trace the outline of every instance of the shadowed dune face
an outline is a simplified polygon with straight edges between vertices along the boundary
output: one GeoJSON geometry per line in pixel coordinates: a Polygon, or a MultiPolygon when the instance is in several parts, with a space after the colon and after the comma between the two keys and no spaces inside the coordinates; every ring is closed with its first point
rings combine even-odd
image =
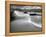
{"type": "MultiPolygon", "coordinates": [[[[41,24],[41,13],[28,12],[28,11],[19,11],[19,10],[14,10],[12,15],[14,16],[12,18],[14,17],[14,20],[11,21],[11,32],[40,32],[42,30],[41,28],[42,28],[42,24],[41,24]],[[38,14],[37,16],[36,14],[38,14]],[[34,15],[35,14],[35,15],[34,15]]],[[[41,9],[40,7],[37,8],[36,9],[39,9],[40,8],[41,9]]],[[[24,9],[20,7],[21,9],[24,9]]],[[[28,9],[27,7],[26,9],[28,9]]],[[[19,8],[19,7],[18,8],[19,8]]],[[[25,8],[25,7],[24,8],[25,8]]],[[[33,8],[32,8],[33,9],[33,8]]]]}
{"type": "Polygon", "coordinates": [[[26,32],[30,31],[34,32],[34,31],[38,32],[36,31],[41,31],[41,28],[36,26],[31,23],[27,22],[29,21],[23,20],[17,20],[12,22],[11,21],[11,25],[12,29],[11,27],[11,32],[22,32],[26,31],[26,32]]]}

